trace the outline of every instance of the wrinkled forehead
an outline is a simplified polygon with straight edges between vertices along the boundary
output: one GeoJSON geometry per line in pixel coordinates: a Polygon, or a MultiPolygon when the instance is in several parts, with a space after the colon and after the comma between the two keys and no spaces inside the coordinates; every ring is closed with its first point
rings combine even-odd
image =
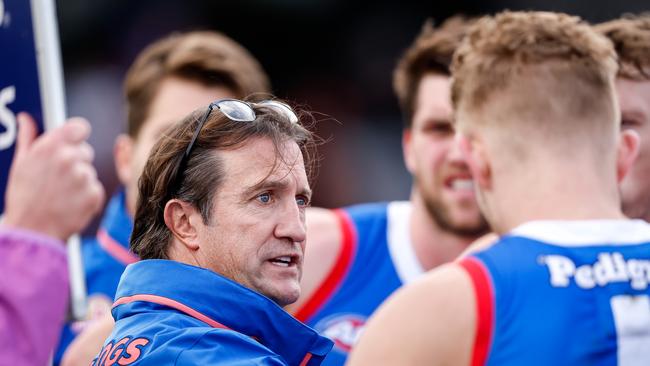
{"type": "Polygon", "coordinates": [[[438,74],[430,73],[424,76],[420,82],[417,91],[415,107],[413,119],[413,124],[416,125],[427,120],[447,120],[451,118],[452,114],[452,107],[450,95],[450,86],[451,84],[450,77],[438,74]]]}
{"type": "Polygon", "coordinates": [[[309,185],[302,153],[298,145],[292,141],[285,141],[276,146],[270,138],[256,137],[249,140],[235,149],[222,150],[218,153],[226,175],[224,184],[243,189],[271,182],[295,187],[301,190],[308,189],[309,185]]]}

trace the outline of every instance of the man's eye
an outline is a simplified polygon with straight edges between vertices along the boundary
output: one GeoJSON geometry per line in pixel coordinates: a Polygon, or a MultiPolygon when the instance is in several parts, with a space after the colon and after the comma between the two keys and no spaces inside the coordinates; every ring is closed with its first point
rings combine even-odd
{"type": "Polygon", "coordinates": [[[635,120],[629,119],[625,119],[624,117],[621,122],[621,127],[626,128],[634,127],[638,125],[638,124],[635,120]]]}
{"type": "Polygon", "coordinates": [[[426,127],[426,131],[438,134],[450,134],[454,132],[454,129],[452,125],[448,123],[433,123],[426,127]]]}
{"type": "Polygon", "coordinates": [[[309,199],[306,197],[302,196],[298,196],[297,198],[296,196],[296,203],[301,207],[305,207],[309,205],[309,199]]]}
{"type": "Polygon", "coordinates": [[[262,203],[269,203],[271,200],[271,195],[268,191],[257,196],[257,200],[262,203]]]}

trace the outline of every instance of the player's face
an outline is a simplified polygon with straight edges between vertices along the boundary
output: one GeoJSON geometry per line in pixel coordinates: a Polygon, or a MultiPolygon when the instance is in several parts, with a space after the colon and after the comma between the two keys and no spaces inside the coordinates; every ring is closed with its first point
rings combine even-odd
{"type": "Polygon", "coordinates": [[[148,115],[136,139],[132,141],[130,172],[125,182],[127,193],[127,205],[130,212],[134,213],[137,200],[138,180],[144,168],[151,149],[165,130],[175,123],[183,119],[186,115],[199,108],[208,106],[212,101],[224,98],[234,98],[233,94],[229,89],[222,87],[207,87],[199,83],[183,79],[170,77],[166,79],[161,83],[156,96],[153,98],[148,115]]]}
{"type": "Polygon", "coordinates": [[[405,156],[407,166],[414,178],[416,194],[421,196],[431,216],[442,229],[462,235],[477,235],[487,231],[487,225],[479,210],[475,197],[473,182],[467,166],[454,142],[454,129],[452,123],[452,109],[450,97],[450,80],[447,76],[428,74],[422,78],[417,93],[415,109],[411,130],[405,133],[405,156]]]}
{"type": "Polygon", "coordinates": [[[621,184],[621,188],[624,213],[630,217],[650,220],[650,81],[636,81],[619,78],[616,83],[617,90],[622,117],[622,128],[635,130],[640,136],[639,154],[633,166],[621,184]]]}
{"type": "Polygon", "coordinates": [[[199,224],[199,242],[209,244],[202,247],[200,255],[208,268],[268,297],[283,306],[296,302],[300,294],[300,283],[306,234],[305,221],[305,211],[311,195],[301,152],[295,143],[289,142],[283,146],[283,158],[276,160],[276,152],[271,141],[266,138],[254,138],[239,148],[218,152],[223,164],[224,180],[213,198],[211,221],[206,225],[199,224]]]}

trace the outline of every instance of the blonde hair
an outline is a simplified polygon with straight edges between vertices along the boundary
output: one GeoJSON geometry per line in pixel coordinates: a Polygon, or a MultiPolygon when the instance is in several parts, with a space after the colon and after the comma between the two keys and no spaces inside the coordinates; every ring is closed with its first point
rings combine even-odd
{"type": "Polygon", "coordinates": [[[621,18],[596,25],[596,29],[610,39],[613,43],[619,58],[619,71],[618,76],[635,80],[650,80],[650,13],[644,13],[639,15],[626,15],[621,18]]]}
{"type": "Polygon", "coordinates": [[[613,82],[617,70],[616,55],[610,41],[577,17],[564,14],[543,12],[511,12],[507,11],[492,17],[484,17],[473,26],[457,51],[452,64],[452,100],[457,112],[457,127],[462,131],[488,123],[509,123],[508,128],[494,129],[493,136],[498,136],[497,144],[507,146],[522,159],[531,146],[532,140],[538,141],[538,146],[548,151],[551,146],[565,152],[576,148],[575,138],[590,138],[591,144],[603,150],[608,150],[618,128],[618,111],[613,82]],[[458,111],[472,113],[475,117],[468,120],[458,111]],[[489,107],[495,113],[488,117],[484,110],[489,107]]]}

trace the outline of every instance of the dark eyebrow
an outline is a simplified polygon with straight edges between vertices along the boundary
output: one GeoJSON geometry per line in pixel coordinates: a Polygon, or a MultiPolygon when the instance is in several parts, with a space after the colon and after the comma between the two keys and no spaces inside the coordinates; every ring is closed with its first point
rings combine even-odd
{"type": "MultiPolygon", "coordinates": [[[[246,189],[244,192],[245,197],[248,197],[259,191],[272,190],[283,190],[288,188],[289,184],[287,180],[264,180],[246,189]]],[[[308,188],[304,189],[300,189],[298,192],[299,195],[303,195],[311,198],[312,193],[311,189],[308,188]]]]}
{"type": "Polygon", "coordinates": [[[647,118],[646,114],[642,109],[637,108],[630,110],[622,112],[621,113],[621,118],[626,119],[624,118],[639,119],[644,120],[647,118]]]}

